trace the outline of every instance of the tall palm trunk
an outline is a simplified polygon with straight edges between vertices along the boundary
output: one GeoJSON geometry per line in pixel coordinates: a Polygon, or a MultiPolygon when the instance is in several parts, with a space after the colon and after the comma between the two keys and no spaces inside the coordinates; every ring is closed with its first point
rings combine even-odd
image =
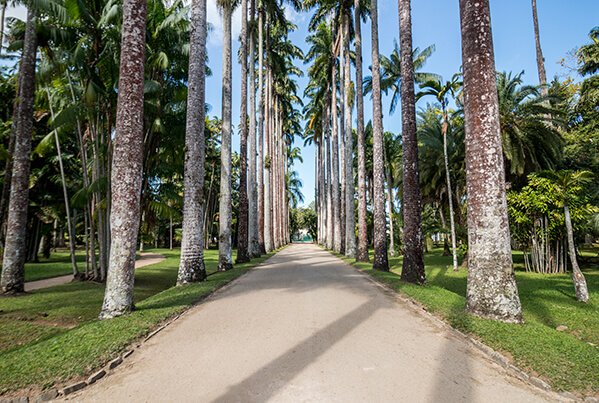
{"type": "Polygon", "coordinates": [[[468,258],[467,311],[480,316],[510,322],[520,322],[522,318],[521,306],[513,270],[504,176],[504,165],[500,129],[493,45],[490,19],[489,0],[475,2],[460,0],[462,55],[464,75],[467,189],[468,195],[468,258]]]}
{"type": "Polygon", "coordinates": [[[247,98],[248,92],[247,88],[248,70],[248,66],[247,55],[248,51],[247,32],[247,0],[241,0],[241,17],[242,23],[240,39],[241,39],[240,53],[241,67],[241,90],[240,123],[240,161],[239,204],[237,222],[238,226],[237,237],[237,252],[236,263],[244,263],[250,261],[248,230],[249,223],[248,208],[248,164],[247,158],[248,128],[247,121],[248,115],[247,111],[248,103],[247,98]]]}
{"type": "Polygon", "coordinates": [[[232,34],[231,30],[232,8],[230,2],[226,1],[223,7],[222,13],[223,21],[223,55],[222,78],[222,129],[221,152],[221,168],[219,214],[219,258],[218,271],[225,271],[232,268],[232,248],[231,244],[232,230],[232,209],[231,186],[232,165],[231,158],[231,146],[232,124],[231,120],[232,100],[232,61],[231,48],[232,34]]]}
{"type": "MultiPolygon", "coordinates": [[[[74,220],[71,219],[71,213],[65,175],[61,149],[57,129],[53,130],[54,135],[61,178],[61,183],[62,187],[67,223],[67,227],[69,238],[69,245],[71,265],[74,277],[78,277],[79,273],[77,265],[75,250],[76,243],[75,228],[74,220]]],[[[48,99],[49,107],[52,121],[54,121],[55,116],[48,87],[46,87],[46,92],[48,99]]]]}
{"type": "Polygon", "coordinates": [[[453,194],[450,171],[449,168],[448,154],[447,135],[449,124],[445,102],[442,103],[443,114],[442,133],[443,139],[444,161],[446,176],[447,192],[448,196],[450,220],[450,225],[452,249],[452,256],[453,270],[455,271],[459,270],[457,254],[457,242],[455,226],[455,216],[453,202],[453,194]]]}
{"type": "MultiPolygon", "coordinates": [[[[367,205],[366,188],[366,164],[365,147],[364,124],[364,106],[363,89],[362,85],[355,85],[356,95],[357,133],[358,173],[358,243],[356,261],[366,262],[369,260],[368,251],[367,205]]],[[[360,0],[354,0],[354,21],[355,43],[355,61],[356,83],[363,83],[362,58],[361,16],[361,11],[360,0]]]]}
{"type": "Polygon", "coordinates": [[[0,8],[1,6],[0,13],[0,56],[2,53],[2,51],[4,40],[5,16],[7,7],[8,5],[8,0],[2,0],[1,3],[0,8]]]}
{"type": "Polygon", "coordinates": [[[334,224],[333,201],[333,182],[332,176],[331,143],[331,135],[329,121],[328,123],[329,115],[327,111],[326,122],[326,177],[327,181],[326,185],[327,189],[326,206],[327,211],[326,224],[326,245],[327,249],[333,249],[334,237],[334,224]]]}
{"type": "Polygon", "coordinates": [[[337,252],[341,252],[341,226],[340,207],[339,166],[339,150],[338,131],[337,96],[337,71],[336,62],[333,62],[331,80],[332,84],[331,101],[331,116],[332,124],[331,143],[332,173],[331,179],[332,195],[332,215],[333,234],[332,236],[333,250],[337,252]]]}
{"type": "Polygon", "coordinates": [[[576,256],[576,252],[570,213],[568,204],[564,204],[564,208],[566,229],[567,231],[568,248],[572,269],[572,276],[575,289],[576,297],[579,302],[588,302],[589,298],[589,293],[585,277],[579,267],[576,256]]]}
{"type": "MultiPolygon", "coordinates": [[[[386,167],[385,172],[388,191],[387,192],[387,202],[389,213],[389,253],[392,257],[396,256],[395,243],[395,235],[394,220],[395,216],[393,204],[393,197],[394,199],[393,190],[393,184],[391,176],[390,167],[386,167]]],[[[384,156],[388,159],[387,155],[384,156]]],[[[386,165],[389,163],[388,160],[386,165]]]]}
{"type": "Polygon", "coordinates": [[[249,220],[248,226],[249,242],[249,253],[251,257],[256,257],[260,256],[260,252],[258,228],[258,195],[256,179],[257,173],[257,169],[256,118],[256,94],[255,71],[255,40],[253,28],[255,24],[255,0],[250,0],[250,24],[251,30],[249,34],[249,86],[250,90],[249,107],[249,161],[248,184],[249,196],[248,200],[249,220]]]}
{"type": "Polygon", "coordinates": [[[344,68],[345,72],[344,76],[345,100],[345,185],[345,255],[349,257],[355,257],[356,253],[355,214],[354,200],[355,194],[353,167],[353,147],[352,112],[351,81],[350,51],[349,47],[350,37],[350,15],[344,14],[344,68]]]}
{"type": "Polygon", "coordinates": [[[35,89],[35,75],[37,42],[36,31],[36,12],[28,7],[24,43],[20,65],[18,96],[19,100],[16,116],[15,137],[10,193],[8,207],[7,227],[0,285],[2,293],[19,293],[24,292],[24,267],[27,251],[27,213],[29,198],[30,159],[32,136],[35,89]]]}
{"type": "Polygon", "coordinates": [[[387,252],[385,203],[384,172],[384,148],[381,95],[378,26],[378,7],[377,0],[371,0],[372,58],[372,82],[373,116],[373,178],[374,196],[373,200],[374,212],[374,257],[373,268],[377,270],[388,271],[389,269],[387,252]]]}
{"type": "Polygon", "coordinates": [[[535,40],[536,52],[536,56],[537,66],[538,70],[539,82],[541,86],[541,93],[546,96],[548,92],[547,86],[546,88],[547,80],[543,55],[540,40],[539,27],[537,11],[537,4],[536,0],[531,0],[535,40]]]}
{"type": "Polygon", "coordinates": [[[419,183],[418,148],[416,133],[416,119],[414,85],[414,71],[412,50],[411,0],[398,0],[398,4],[400,27],[401,82],[402,127],[403,137],[403,192],[402,207],[404,222],[403,239],[404,255],[401,278],[406,281],[420,284],[425,282],[423,251],[422,216],[422,197],[419,183]]]}
{"type": "Polygon", "coordinates": [[[258,115],[258,144],[257,167],[257,199],[258,221],[258,240],[260,253],[265,253],[265,245],[264,226],[265,228],[264,215],[265,210],[264,207],[264,112],[265,108],[264,99],[265,95],[264,86],[264,51],[263,47],[264,35],[264,19],[262,7],[258,10],[259,19],[258,17],[258,92],[259,96],[258,115]]]}
{"type": "Polygon", "coordinates": [[[266,98],[264,114],[265,114],[265,143],[264,166],[264,244],[266,252],[270,252],[273,248],[271,230],[272,223],[271,208],[271,185],[272,165],[271,148],[270,144],[271,130],[270,119],[271,121],[271,109],[270,107],[272,102],[270,89],[271,85],[270,78],[270,71],[267,67],[266,79],[265,98],[266,98]]]}
{"type": "Polygon", "coordinates": [[[181,256],[177,281],[178,285],[205,280],[206,272],[204,260],[204,211],[205,207],[204,192],[205,168],[205,75],[207,26],[206,28],[207,8],[206,0],[193,0],[191,7],[191,22],[189,66],[186,130],[186,137],[184,177],[184,198],[182,230],[181,256]]]}
{"type": "Polygon", "coordinates": [[[116,122],[116,134],[112,162],[111,192],[112,196],[111,211],[111,237],[110,256],[104,300],[100,318],[104,319],[122,315],[133,308],[134,267],[136,244],[140,221],[140,203],[143,157],[143,133],[144,77],[146,18],[146,0],[125,0],[123,4],[123,18],[120,63],[120,72],[116,122]]]}
{"type": "Polygon", "coordinates": [[[345,105],[346,101],[345,92],[345,68],[344,64],[345,58],[345,47],[343,46],[345,42],[345,36],[343,16],[340,21],[339,32],[340,43],[339,72],[339,99],[340,103],[339,118],[339,160],[340,170],[339,174],[340,190],[339,201],[340,231],[340,243],[339,253],[345,254],[345,245],[346,209],[345,200],[346,189],[345,185],[346,179],[346,152],[345,105]]]}

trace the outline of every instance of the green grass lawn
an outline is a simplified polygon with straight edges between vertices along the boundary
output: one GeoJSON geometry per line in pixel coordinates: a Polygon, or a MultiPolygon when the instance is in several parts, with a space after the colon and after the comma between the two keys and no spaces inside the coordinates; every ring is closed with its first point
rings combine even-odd
{"type": "MultiPolygon", "coordinates": [[[[418,286],[401,282],[400,277],[402,258],[390,258],[391,272],[385,273],[372,270],[371,264],[359,263],[343,258],[348,262],[359,268],[381,282],[421,303],[430,311],[443,318],[455,328],[473,335],[492,347],[511,357],[519,367],[534,373],[545,379],[557,389],[589,394],[599,392],[599,270],[595,267],[583,267],[590,291],[590,302],[586,304],[578,303],[575,299],[574,288],[569,274],[557,275],[543,275],[518,271],[516,275],[525,321],[523,325],[505,324],[468,315],[464,312],[467,274],[465,268],[455,273],[451,267],[451,257],[443,257],[438,249],[425,256],[427,286],[418,286]],[[561,324],[569,328],[562,333],[555,329],[561,324]]],[[[514,258],[517,267],[521,257],[516,252],[514,258]]]]}
{"type": "MultiPolygon", "coordinates": [[[[70,254],[68,250],[60,250],[52,253],[49,259],[45,259],[41,256],[39,262],[35,263],[27,263],[25,266],[25,282],[34,281],[49,278],[72,274],[72,270],[70,262],[70,254]]],[[[85,270],[85,251],[76,251],[76,258],[79,271],[84,272],[85,270]]]]}
{"type": "Polygon", "coordinates": [[[78,376],[84,375],[97,367],[98,362],[107,361],[123,350],[132,342],[147,333],[162,321],[180,312],[221,286],[244,273],[253,266],[267,259],[271,254],[242,265],[236,265],[233,270],[226,272],[216,272],[219,251],[206,251],[205,262],[209,276],[207,281],[182,287],[173,287],[176,280],[180,252],[167,250],[153,250],[166,256],[166,261],[136,270],[135,291],[136,310],[131,314],[115,319],[103,321],[97,320],[104,294],[104,285],[91,282],[76,282],[40,290],[19,297],[0,297],[0,390],[0,394],[13,390],[34,385],[44,387],[78,376]]]}

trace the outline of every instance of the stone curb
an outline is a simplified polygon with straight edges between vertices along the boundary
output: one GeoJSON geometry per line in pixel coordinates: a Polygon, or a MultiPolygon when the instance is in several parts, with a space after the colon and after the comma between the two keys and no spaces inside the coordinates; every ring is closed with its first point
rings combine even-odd
{"type": "Polygon", "coordinates": [[[379,281],[353,265],[340,258],[325,248],[318,245],[323,251],[327,252],[342,262],[346,266],[360,274],[367,280],[383,290],[387,295],[400,301],[405,304],[416,313],[421,315],[432,321],[438,326],[467,342],[478,350],[486,357],[506,370],[509,374],[514,376],[530,386],[550,394],[553,399],[560,401],[569,401],[593,403],[599,403],[599,399],[593,396],[579,397],[567,391],[561,392],[556,391],[546,382],[541,379],[522,370],[516,366],[506,357],[492,348],[471,336],[456,329],[440,318],[431,313],[421,303],[394,290],[387,285],[379,281]]]}
{"type": "Polygon", "coordinates": [[[79,391],[94,383],[108,375],[117,367],[122,364],[124,360],[133,354],[136,349],[140,348],[143,344],[170,325],[193,308],[212,299],[217,295],[229,288],[238,280],[246,275],[250,272],[266,264],[281,251],[287,247],[287,244],[275,252],[272,256],[260,263],[246,270],[246,272],[222,285],[216,288],[211,292],[187,307],[181,312],[168,319],[161,325],[146,336],[142,341],[135,344],[129,349],[109,362],[102,368],[91,375],[84,381],[75,382],[60,389],[54,388],[48,389],[35,396],[30,397],[26,396],[6,398],[0,398],[0,403],[16,403],[45,402],[64,397],[79,391]]]}

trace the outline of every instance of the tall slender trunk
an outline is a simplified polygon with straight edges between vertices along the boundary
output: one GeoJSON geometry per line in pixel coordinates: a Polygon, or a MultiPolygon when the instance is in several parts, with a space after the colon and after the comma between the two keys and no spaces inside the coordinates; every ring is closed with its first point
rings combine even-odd
{"type": "Polygon", "coordinates": [[[248,120],[248,102],[247,98],[248,94],[248,63],[247,56],[248,52],[247,29],[247,24],[248,0],[241,0],[241,17],[242,23],[240,39],[241,39],[240,51],[241,71],[241,95],[240,118],[240,157],[239,202],[237,222],[238,226],[237,237],[237,252],[236,263],[244,263],[250,261],[249,244],[249,232],[248,179],[248,120]]]}
{"type": "MultiPolygon", "coordinates": [[[[389,213],[389,240],[390,238],[389,247],[389,253],[392,257],[396,256],[395,243],[394,219],[394,215],[393,198],[394,198],[393,191],[393,185],[391,177],[390,169],[387,165],[385,169],[387,188],[388,188],[387,195],[387,202],[389,213]]],[[[388,160],[385,165],[390,164],[388,160]]],[[[386,159],[389,160],[387,155],[385,155],[386,159]]]]}
{"type": "Polygon", "coordinates": [[[259,245],[258,222],[258,193],[256,179],[257,174],[256,113],[256,95],[255,62],[255,39],[253,30],[255,23],[255,0],[250,0],[250,24],[251,30],[249,33],[249,85],[250,91],[249,106],[249,164],[248,183],[249,197],[248,201],[249,219],[248,227],[249,239],[249,252],[251,257],[257,257],[261,254],[259,245]]]}
{"type": "Polygon", "coordinates": [[[358,174],[358,243],[356,261],[366,262],[369,260],[368,249],[367,205],[366,186],[366,166],[365,145],[364,122],[364,108],[363,87],[359,84],[363,82],[362,57],[361,15],[361,9],[360,0],[354,0],[354,21],[355,43],[355,60],[356,82],[355,88],[356,92],[357,133],[358,174]]]}
{"type": "Polygon", "coordinates": [[[475,315],[508,322],[521,322],[522,312],[512,262],[504,176],[505,174],[500,129],[495,67],[489,5],[489,0],[470,1],[460,0],[463,69],[464,75],[467,191],[468,197],[468,259],[467,310],[475,315]]]}
{"type": "Polygon", "coordinates": [[[265,210],[264,207],[264,110],[265,106],[264,99],[265,95],[264,86],[264,51],[263,47],[264,35],[264,14],[261,6],[258,11],[258,91],[259,95],[258,116],[258,145],[257,168],[257,199],[258,221],[258,241],[261,254],[265,252],[265,245],[264,226],[265,228],[264,215],[265,210]]]}
{"type": "Polygon", "coordinates": [[[341,251],[341,221],[340,212],[339,159],[338,121],[337,104],[337,77],[336,54],[332,67],[331,82],[332,89],[330,98],[331,104],[331,118],[332,122],[331,145],[332,171],[331,181],[332,197],[332,220],[333,232],[332,239],[333,249],[336,253],[341,251]]]}
{"type": "Polygon", "coordinates": [[[265,116],[265,131],[264,135],[265,139],[264,168],[264,243],[265,251],[269,252],[273,249],[271,233],[271,185],[272,165],[271,146],[270,148],[271,127],[270,123],[271,117],[271,111],[270,104],[272,104],[270,86],[271,88],[269,68],[267,66],[265,95],[266,99],[264,112],[265,116]]]}
{"type": "MultiPolygon", "coordinates": [[[[68,235],[69,235],[69,245],[71,264],[74,277],[78,277],[79,273],[77,266],[75,250],[76,243],[75,228],[74,222],[71,218],[71,214],[68,194],[61,149],[57,129],[53,130],[57,152],[64,201],[66,214],[68,235]]],[[[48,99],[49,107],[52,121],[54,121],[55,116],[51,101],[49,89],[46,86],[46,92],[48,99]]]]}
{"type": "Polygon", "coordinates": [[[354,200],[355,194],[353,167],[353,141],[352,118],[351,76],[350,55],[350,50],[349,46],[350,38],[350,16],[344,13],[344,70],[345,122],[345,255],[349,257],[355,257],[356,253],[355,214],[354,200]]]}
{"type": "Polygon", "coordinates": [[[372,88],[373,110],[373,180],[374,196],[373,200],[374,210],[374,257],[373,268],[377,270],[388,271],[389,269],[387,251],[387,243],[386,239],[387,233],[386,227],[384,175],[384,147],[381,94],[380,77],[379,43],[378,32],[378,4],[377,0],[371,0],[372,58],[372,88]]]}
{"type": "Polygon", "coordinates": [[[444,163],[446,175],[447,192],[448,196],[450,220],[450,225],[452,249],[452,256],[453,270],[455,271],[459,270],[457,254],[457,241],[456,236],[453,200],[453,193],[451,181],[451,177],[449,168],[448,153],[447,136],[449,125],[445,104],[443,102],[443,118],[442,131],[443,139],[444,159],[444,163]]]}
{"type": "Polygon", "coordinates": [[[7,7],[8,5],[8,0],[2,0],[2,4],[0,6],[1,7],[0,12],[0,56],[2,53],[2,51],[4,40],[5,16],[7,7]]]}
{"type": "Polygon", "coordinates": [[[24,292],[24,266],[27,255],[27,213],[29,201],[30,158],[32,138],[35,86],[36,51],[37,47],[36,26],[36,12],[28,7],[24,43],[20,65],[19,79],[20,83],[19,87],[14,150],[12,158],[13,164],[8,210],[7,227],[0,285],[2,293],[19,293],[24,292]]]}
{"type": "Polygon", "coordinates": [[[327,189],[326,207],[327,211],[326,224],[326,245],[327,249],[333,249],[334,235],[334,224],[333,201],[333,182],[332,177],[331,142],[331,137],[330,126],[328,122],[329,116],[327,112],[326,121],[327,119],[326,136],[326,175],[327,181],[326,185],[327,189]]]}
{"type": "Polygon", "coordinates": [[[105,319],[121,315],[133,309],[133,297],[135,252],[140,220],[140,203],[143,159],[143,129],[145,38],[146,28],[146,0],[124,0],[120,64],[119,90],[117,103],[116,134],[112,161],[111,184],[112,203],[111,212],[111,235],[110,258],[104,301],[100,318],[105,319]]]}
{"type": "Polygon", "coordinates": [[[401,278],[406,281],[421,284],[425,282],[423,251],[422,216],[422,198],[419,181],[418,154],[418,147],[416,133],[416,119],[414,85],[414,71],[412,50],[411,0],[398,0],[398,4],[400,27],[401,82],[402,127],[403,139],[403,192],[402,207],[404,222],[403,237],[404,255],[401,278]]]}
{"type": "MultiPolygon", "coordinates": [[[[205,97],[206,41],[207,32],[206,21],[207,15],[206,0],[192,0],[191,13],[189,66],[185,150],[183,212],[181,254],[177,281],[177,285],[201,281],[206,278],[206,270],[204,260],[204,213],[205,205],[204,192],[205,170],[205,97]]],[[[172,250],[172,215],[171,218],[171,246],[172,250]]]]}
{"type": "Polygon", "coordinates": [[[538,70],[539,82],[541,86],[541,92],[545,97],[548,93],[548,90],[546,86],[547,82],[546,72],[544,63],[544,59],[541,46],[540,39],[538,18],[537,11],[537,0],[531,0],[535,40],[536,52],[536,56],[537,66],[538,70]]]}
{"type": "Polygon", "coordinates": [[[232,213],[231,180],[232,171],[231,166],[231,145],[232,125],[231,121],[232,97],[232,59],[231,50],[232,34],[231,29],[232,9],[228,3],[223,10],[223,55],[222,78],[222,123],[220,192],[219,213],[219,258],[218,271],[225,271],[232,268],[232,248],[231,244],[232,230],[232,213]]]}
{"type": "Polygon", "coordinates": [[[567,233],[568,250],[572,267],[572,276],[575,289],[576,297],[579,302],[588,302],[589,296],[586,280],[582,272],[579,267],[576,256],[576,252],[570,213],[568,205],[564,204],[565,221],[567,233]]]}
{"type": "Polygon", "coordinates": [[[345,254],[345,247],[346,207],[345,199],[346,189],[346,143],[345,114],[346,110],[345,82],[345,34],[343,17],[342,16],[339,26],[340,49],[339,54],[339,99],[340,103],[339,120],[339,160],[340,170],[339,174],[340,190],[339,200],[340,234],[340,246],[339,253],[345,254]]]}

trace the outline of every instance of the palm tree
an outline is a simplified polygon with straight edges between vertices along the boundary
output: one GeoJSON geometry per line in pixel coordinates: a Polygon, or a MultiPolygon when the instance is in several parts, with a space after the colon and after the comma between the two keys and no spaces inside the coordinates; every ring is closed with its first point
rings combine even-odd
{"type": "Polygon", "coordinates": [[[378,27],[378,7],[377,0],[371,0],[370,8],[371,12],[372,68],[372,88],[373,110],[373,176],[374,198],[373,202],[374,208],[374,255],[373,268],[377,270],[388,271],[389,269],[387,252],[386,231],[385,199],[384,176],[384,162],[382,109],[379,52],[378,27]]]}
{"type": "Polygon", "coordinates": [[[585,277],[580,269],[577,261],[572,222],[570,214],[570,208],[572,200],[585,190],[585,186],[593,182],[593,174],[589,171],[576,171],[576,172],[565,170],[567,171],[547,171],[543,174],[553,181],[560,197],[563,205],[568,245],[568,250],[572,267],[572,277],[575,288],[576,297],[578,301],[587,303],[589,299],[589,293],[585,277]]]}
{"type": "Polygon", "coordinates": [[[539,27],[537,11],[537,0],[531,0],[535,40],[537,66],[538,70],[539,82],[541,86],[541,92],[545,97],[548,93],[548,88],[546,87],[547,81],[543,55],[540,40],[539,27]]]}
{"type": "Polygon", "coordinates": [[[232,268],[232,247],[231,243],[232,231],[232,212],[231,179],[232,170],[231,161],[231,145],[232,125],[231,120],[232,98],[232,61],[231,44],[232,38],[231,25],[232,13],[237,4],[236,0],[218,0],[217,3],[221,12],[223,21],[223,54],[222,77],[222,125],[220,187],[219,214],[219,260],[218,271],[225,271],[232,268]]]}
{"type": "Polygon", "coordinates": [[[191,7],[191,22],[187,108],[186,131],[186,150],[184,174],[184,203],[183,210],[181,254],[177,284],[181,285],[206,279],[206,272],[203,253],[204,245],[204,227],[203,223],[204,211],[205,146],[205,82],[206,38],[207,34],[206,25],[206,0],[193,0],[191,7]]]}
{"type": "Polygon", "coordinates": [[[116,135],[112,160],[111,201],[111,236],[110,257],[105,294],[100,319],[106,319],[121,315],[131,310],[133,306],[134,267],[136,244],[140,222],[140,200],[143,158],[144,75],[146,19],[146,0],[125,0],[123,4],[123,15],[116,125],[116,135]]]}
{"type": "Polygon", "coordinates": [[[388,189],[387,196],[387,203],[389,211],[389,254],[392,256],[396,256],[394,219],[395,215],[394,208],[394,194],[393,190],[396,185],[396,163],[402,159],[402,141],[401,136],[397,135],[397,136],[390,132],[385,132],[384,136],[385,164],[385,175],[388,189]]]}
{"type": "Polygon", "coordinates": [[[249,47],[249,86],[250,90],[249,107],[249,162],[248,185],[249,195],[248,200],[249,220],[248,224],[249,248],[249,253],[251,257],[258,257],[261,253],[259,241],[258,200],[257,177],[257,159],[256,104],[256,97],[255,60],[256,52],[255,45],[256,41],[255,34],[255,0],[250,0],[249,47]]]}
{"type": "Polygon", "coordinates": [[[248,134],[247,119],[248,115],[247,110],[247,92],[248,66],[247,55],[248,51],[247,30],[247,0],[241,0],[241,13],[242,23],[240,39],[241,39],[240,51],[241,71],[241,90],[240,135],[240,172],[239,195],[239,202],[237,222],[238,226],[237,239],[237,263],[244,263],[250,260],[248,232],[249,219],[248,212],[248,179],[247,148],[248,134]]]}
{"type": "Polygon", "coordinates": [[[356,82],[359,85],[355,85],[356,93],[357,134],[358,174],[358,244],[356,258],[357,261],[365,262],[369,261],[368,250],[367,208],[366,187],[366,172],[365,149],[364,126],[364,108],[363,87],[359,83],[363,83],[362,58],[361,14],[362,10],[359,0],[354,0],[354,21],[355,43],[355,60],[356,82]]]}
{"type": "Polygon", "coordinates": [[[345,188],[345,232],[344,236],[345,240],[345,255],[354,258],[356,254],[355,215],[355,209],[354,204],[355,192],[353,168],[353,152],[352,107],[353,106],[351,88],[350,47],[350,40],[351,10],[346,10],[343,14],[343,26],[344,32],[343,39],[344,59],[343,57],[344,77],[344,116],[345,140],[344,144],[345,152],[345,178],[344,182],[345,188]]]}
{"type": "Polygon", "coordinates": [[[456,91],[462,86],[458,75],[454,75],[451,81],[447,81],[444,85],[441,81],[428,81],[419,87],[424,90],[417,95],[417,99],[427,95],[433,95],[440,104],[443,122],[442,125],[443,147],[444,162],[449,206],[450,226],[452,249],[453,267],[454,271],[458,271],[457,246],[453,201],[453,193],[451,181],[451,174],[449,168],[449,162],[447,140],[447,134],[449,126],[449,121],[447,107],[447,96],[455,96],[456,91]]]}
{"type": "MultiPolygon", "coordinates": [[[[401,86],[401,59],[399,45],[395,42],[393,51],[389,57],[383,56],[380,57],[381,71],[381,90],[387,94],[391,89],[392,93],[390,108],[390,114],[393,114],[400,100],[401,86]]],[[[428,72],[421,72],[429,57],[435,52],[435,45],[430,45],[421,51],[418,47],[413,50],[412,55],[415,83],[422,83],[433,80],[440,80],[440,76],[436,74],[428,72]]],[[[372,92],[372,76],[367,76],[364,80],[364,92],[368,93],[372,92]]]]}
{"type": "Polygon", "coordinates": [[[559,118],[564,114],[547,104],[547,98],[540,96],[538,87],[534,86],[522,85],[522,73],[512,76],[512,73],[497,73],[497,85],[501,131],[504,156],[508,166],[507,177],[509,181],[523,180],[531,172],[544,169],[554,169],[561,159],[563,141],[559,129],[559,118]]]}
{"type": "Polygon", "coordinates": [[[0,285],[2,293],[22,293],[24,289],[24,266],[26,257],[27,215],[29,200],[30,159],[32,135],[35,92],[35,75],[37,46],[36,27],[36,11],[30,6],[27,11],[27,18],[24,41],[20,65],[20,72],[18,93],[19,101],[16,112],[16,119],[14,139],[14,146],[10,192],[8,207],[8,217],[1,278],[0,285]]]}
{"type": "Polygon", "coordinates": [[[468,259],[467,310],[475,315],[507,322],[521,322],[522,312],[512,262],[504,174],[496,80],[489,5],[488,0],[474,2],[460,0],[460,8],[462,43],[462,56],[464,75],[464,96],[468,206],[468,259]]]}
{"type": "Polygon", "coordinates": [[[577,52],[578,59],[580,66],[578,72],[583,76],[595,74],[599,69],[599,26],[592,28],[589,34],[589,37],[592,41],[592,43],[580,47],[577,52]]]}
{"type": "Polygon", "coordinates": [[[422,214],[422,197],[420,187],[418,163],[418,143],[416,135],[416,120],[414,84],[414,69],[413,60],[409,57],[412,53],[412,41],[411,4],[410,0],[398,0],[399,23],[400,29],[401,84],[402,129],[403,143],[403,191],[402,206],[404,226],[403,235],[404,256],[401,277],[405,281],[420,284],[425,282],[424,262],[423,257],[422,214]]]}
{"type": "Polygon", "coordinates": [[[4,36],[5,18],[6,10],[8,6],[8,0],[1,0],[0,3],[0,56],[2,53],[2,49],[4,42],[4,36]]]}

